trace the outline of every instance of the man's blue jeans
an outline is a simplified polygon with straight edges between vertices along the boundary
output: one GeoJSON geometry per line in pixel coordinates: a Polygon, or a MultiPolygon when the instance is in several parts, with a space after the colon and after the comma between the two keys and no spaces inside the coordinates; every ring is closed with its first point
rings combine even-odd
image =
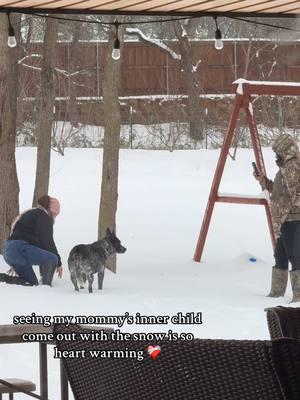
{"type": "Polygon", "coordinates": [[[47,268],[53,268],[53,270],[57,267],[58,261],[58,257],[54,254],[50,252],[29,244],[22,240],[6,240],[4,247],[3,256],[8,265],[14,268],[15,272],[23,279],[27,282],[33,285],[38,285],[38,281],[32,267],[34,265],[40,265],[47,266],[47,268]]]}

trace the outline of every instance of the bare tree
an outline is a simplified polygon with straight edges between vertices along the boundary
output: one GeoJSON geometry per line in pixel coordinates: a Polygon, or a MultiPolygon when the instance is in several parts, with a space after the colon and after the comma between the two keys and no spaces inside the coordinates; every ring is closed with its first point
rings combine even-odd
{"type": "MultiPolygon", "coordinates": [[[[8,23],[7,16],[1,12],[0,17],[0,111],[0,170],[2,174],[0,181],[0,250],[2,250],[3,242],[8,236],[13,219],[19,214],[19,202],[18,198],[19,192],[19,185],[17,176],[15,154],[16,125],[17,103],[17,56],[18,48],[10,48],[7,46],[8,30],[8,23]]],[[[11,21],[16,31],[19,24],[20,17],[16,15],[11,17],[11,21]]]]}
{"type": "Polygon", "coordinates": [[[189,134],[192,139],[197,140],[203,140],[203,111],[200,107],[199,96],[201,92],[201,88],[197,74],[197,70],[202,60],[197,60],[194,64],[193,55],[193,48],[189,39],[191,38],[196,27],[196,21],[187,19],[184,24],[176,20],[171,23],[177,40],[178,53],[162,39],[154,39],[146,35],[138,28],[127,28],[125,33],[130,34],[138,35],[139,39],[142,41],[158,47],[162,50],[170,54],[172,58],[181,62],[181,67],[186,78],[188,99],[188,118],[190,126],[190,130],[189,134]]]}
{"type": "MultiPolygon", "coordinates": [[[[112,59],[112,47],[115,36],[112,28],[109,35],[109,43],[107,47],[107,52],[104,70],[103,83],[104,131],[104,140],[102,170],[102,177],[101,194],[99,215],[98,232],[98,237],[103,237],[107,227],[115,231],[116,225],[116,218],[118,194],[118,175],[119,153],[120,130],[121,120],[119,100],[120,74],[122,57],[118,60],[112,59]]],[[[116,272],[116,258],[111,258],[108,267],[111,271],[116,272]]],[[[122,44],[123,29],[119,29],[119,38],[122,44]]]]}
{"type": "Polygon", "coordinates": [[[70,96],[69,103],[69,116],[71,125],[78,128],[78,112],[76,100],[76,87],[73,81],[74,75],[77,71],[78,55],[78,44],[80,33],[81,28],[81,24],[77,22],[73,22],[73,36],[72,41],[69,48],[69,98],[70,96]]]}
{"type": "Polygon", "coordinates": [[[201,112],[199,98],[201,91],[197,74],[197,69],[201,61],[199,59],[194,66],[193,59],[193,51],[192,45],[189,39],[191,32],[194,27],[195,21],[191,19],[186,21],[185,25],[180,21],[174,21],[172,22],[175,35],[178,41],[178,44],[182,58],[182,67],[186,77],[188,100],[188,110],[190,129],[190,135],[193,140],[203,140],[203,113],[201,112]]]}
{"type": "Polygon", "coordinates": [[[43,57],[41,76],[41,90],[38,102],[38,119],[36,131],[37,133],[37,159],[35,185],[33,200],[33,205],[35,206],[39,197],[48,193],[50,170],[51,144],[51,139],[53,116],[53,112],[55,96],[54,76],[55,51],[57,31],[57,21],[49,18],[46,21],[44,40],[43,57]]]}

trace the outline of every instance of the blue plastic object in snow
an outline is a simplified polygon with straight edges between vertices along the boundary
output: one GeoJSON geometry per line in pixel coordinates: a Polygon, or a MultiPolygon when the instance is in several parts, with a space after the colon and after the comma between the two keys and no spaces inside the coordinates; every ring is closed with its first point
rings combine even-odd
{"type": "Polygon", "coordinates": [[[249,260],[251,262],[256,262],[257,261],[255,257],[250,257],[249,260]]]}

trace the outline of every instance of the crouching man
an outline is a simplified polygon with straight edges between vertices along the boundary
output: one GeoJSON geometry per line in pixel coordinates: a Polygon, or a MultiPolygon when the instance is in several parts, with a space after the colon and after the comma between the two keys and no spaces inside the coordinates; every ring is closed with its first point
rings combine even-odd
{"type": "Polygon", "coordinates": [[[39,265],[43,284],[51,286],[55,270],[61,279],[62,271],[61,260],[56,247],[53,237],[53,227],[54,221],[60,211],[60,205],[57,199],[46,195],[39,198],[37,207],[26,211],[19,215],[13,223],[10,236],[4,245],[3,256],[7,263],[18,276],[12,276],[5,274],[0,274],[0,281],[11,284],[32,285],[30,286],[38,285],[38,280],[32,268],[33,265],[39,265]]]}

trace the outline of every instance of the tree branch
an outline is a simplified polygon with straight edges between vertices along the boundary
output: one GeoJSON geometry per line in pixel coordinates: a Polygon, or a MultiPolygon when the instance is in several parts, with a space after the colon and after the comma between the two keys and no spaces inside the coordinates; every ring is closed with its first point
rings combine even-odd
{"type": "Polygon", "coordinates": [[[147,36],[140,30],[137,28],[131,28],[127,27],[126,29],[126,33],[130,35],[131,34],[133,34],[138,35],[142,42],[150,43],[156,46],[169,53],[173,59],[181,60],[181,55],[177,53],[159,39],[154,39],[147,36]]]}

